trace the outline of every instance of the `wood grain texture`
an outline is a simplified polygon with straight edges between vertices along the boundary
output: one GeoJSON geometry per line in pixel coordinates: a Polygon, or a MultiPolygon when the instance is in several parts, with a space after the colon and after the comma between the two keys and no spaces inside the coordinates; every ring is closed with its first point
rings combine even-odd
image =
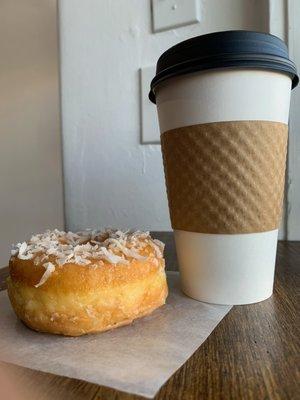
{"type": "MultiPolygon", "coordinates": [[[[299,282],[300,278],[300,242],[279,242],[278,249],[274,296],[264,302],[246,306],[235,306],[221,322],[205,342],[193,355],[169,380],[161,389],[155,398],[157,400],[184,400],[201,399],[214,400],[219,399],[242,400],[246,399],[253,400],[269,399],[282,400],[288,399],[295,400],[300,398],[300,374],[299,370],[300,360],[299,282]]],[[[58,400],[137,400],[142,398],[85,382],[34,371],[19,367],[9,366],[18,377],[18,381],[25,387],[36,388],[36,398],[43,400],[53,399],[58,400]]],[[[176,270],[178,268],[173,237],[171,233],[156,233],[155,236],[166,243],[166,258],[168,269],[176,270]]],[[[0,270],[0,282],[2,286],[7,273],[7,269],[0,270]]]]}

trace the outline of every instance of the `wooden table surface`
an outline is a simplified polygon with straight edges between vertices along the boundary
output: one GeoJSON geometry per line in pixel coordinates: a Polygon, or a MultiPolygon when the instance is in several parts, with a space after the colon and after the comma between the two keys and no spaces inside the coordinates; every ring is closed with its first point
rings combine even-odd
{"type": "MultiPolygon", "coordinates": [[[[155,398],[157,400],[227,399],[231,400],[300,399],[300,375],[299,371],[300,357],[299,287],[300,281],[300,242],[279,242],[278,249],[274,296],[264,302],[247,306],[235,306],[216,328],[206,341],[193,355],[168,381],[161,389],[155,398]]],[[[38,389],[38,400],[137,400],[143,398],[123,393],[112,389],[77,380],[34,371],[19,367],[10,367],[17,375],[19,384],[29,389],[33,387],[38,389]]],[[[156,236],[166,243],[166,261],[169,269],[178,269],[172,233],[156,233],[156,236]]],[[[6,268],[0,271],[0,287],[5,289],[6,268]]]]}

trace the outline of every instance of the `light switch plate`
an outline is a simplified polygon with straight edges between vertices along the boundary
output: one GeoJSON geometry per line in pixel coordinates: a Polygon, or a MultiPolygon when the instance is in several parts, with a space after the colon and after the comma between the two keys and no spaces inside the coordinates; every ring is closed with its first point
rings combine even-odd
{"type": "Polygon", "coordinates": [[[198,0],[152,0],[153,26],[153,31],[156,32],[167,30],[182,26],[199,22],[199,17],[198,0]]]}
{"type": "Polygon", "coordinates": [[[151,81],[155,75],[156,70],[155,66],[148,66],[140,69],[141,95],[141,126],[142,130],[141,139],[142,144],[147,144],[160,143],[160,133],[158,121],[157,112],[155,104],[151,103],[148,97],[150,86],[151,81]]]}

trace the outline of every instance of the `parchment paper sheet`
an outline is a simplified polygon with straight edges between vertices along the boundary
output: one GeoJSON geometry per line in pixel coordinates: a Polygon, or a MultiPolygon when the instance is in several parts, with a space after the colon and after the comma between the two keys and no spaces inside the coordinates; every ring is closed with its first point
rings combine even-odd
{"type": "Polygon", "coordinates": [[[97,334],[75,338],[69,338],[52,335],[37,333],[25,327],[15,316],[11,308],[6,291],[0,292],[0,356],[1,360],[33,369],[83,380],[151,398],[177,369],[186,361],[205,340],[230,309],[230,306],[211,305],[195,301],[182,294],[179,288],[179,278],[178,273],[172,272],[167,275],[170,292],[166,305],[147,317],[136,321],[131,325],[101,334],[97,334]]]}

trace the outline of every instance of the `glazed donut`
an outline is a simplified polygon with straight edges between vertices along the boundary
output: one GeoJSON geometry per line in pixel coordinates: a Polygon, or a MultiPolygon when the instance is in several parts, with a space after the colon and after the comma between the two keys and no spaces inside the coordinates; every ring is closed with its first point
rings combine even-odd
{"type": "Polygon", "coordinates": [[[131,323],[134,319],[147,315],[165,303],[168,291],[164,266],[163,251],[164,245],[159,241],[151,238],[148,232],[125,232],[107,229],[103,231],[88,230],[76,233],[54,230],[32,236],[30,240],[13,246],[9,263],[8,294],[15,313],[27,326],[37,331],[72,336],[79,336],[84,334],[104,331],[131,323]]]}

